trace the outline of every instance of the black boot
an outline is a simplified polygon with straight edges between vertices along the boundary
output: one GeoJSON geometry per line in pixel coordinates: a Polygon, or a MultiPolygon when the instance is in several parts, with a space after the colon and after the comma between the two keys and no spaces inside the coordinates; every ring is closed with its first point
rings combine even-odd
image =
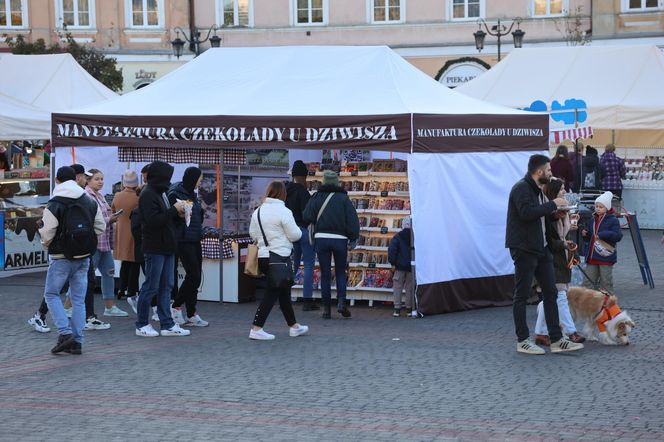
{"type": "Polygon", "coordinates": [[[331,309],[330,304],[324,304],[323,307],[323,311],[322,318],[325,319],[331,319],[331,309]]]}
{"type": "Polygon", "coordinates": [[[313,311],[321,309],[317,302],[312,298],[303,298],[303,302],[304,302],[302,310],[305,311],[313,311]]]}
{"type": "Polygon", "coordinates": [[[346,306],[344,301],[342,299],[340,302],[339,300],[337,311],[341,314],[343,318],[349,318],[351,317],[351,313],[346,306]]]}
{"type": "Polygon", "coordinates": [[[51,353],[58,353],[66,350],[70,348],[75,341],[72,334],[68,334],[66,335],[59,335],[58,340],[55,346],[51,349],[51,353]]]}
{"type": "Polygon", "coordinates": [[[64,352],[69,353],[75,355],[81,355],[82,353],[82,347],[80,343],[74,341],[69,348],[63,350],[64,352]]]}

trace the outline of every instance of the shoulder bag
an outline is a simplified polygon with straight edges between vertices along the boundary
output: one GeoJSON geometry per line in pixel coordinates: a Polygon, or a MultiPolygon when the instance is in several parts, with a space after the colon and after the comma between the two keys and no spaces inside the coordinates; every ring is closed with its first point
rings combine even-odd
{"type": "Polygon", "coordinates": [[[316,223],[309,224],[308,229],[309,241],[310,245],[314,246],[315,239],[315,235],[316,225],[327,205],[331,199],[334,193],[330,193],[327,198],[326,198],[317,215],[316,223]]]}
{"type": "MultiPolygon", "coordinates": [[[[284,257],[270,251],[269,254],[269,268],[267,278],[269,287],[284,289],[290,289],[294,283],[294,268],[291,255],[284,257]]],[[[270,247],[264,231],[260,217],[260,210],[259,208],[257,215],[258,222],[264,241],[266,247],[270,247]]]]}
{"type": "Polygon", "coordinates": [[[607,242],[599,238],[598,233],[600,224],[604,218],[602,217],[599,221],[595,223],[594,230],[594,235],[593,252],[603,258],[609,257],[615,253],[615,247],[607,242]]]}

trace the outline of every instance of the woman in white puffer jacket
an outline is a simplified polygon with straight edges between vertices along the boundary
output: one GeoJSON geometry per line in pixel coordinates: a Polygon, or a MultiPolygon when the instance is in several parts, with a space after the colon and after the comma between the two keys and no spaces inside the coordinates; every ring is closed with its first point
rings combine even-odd
{"type": "MultiPolygon", "coordinates": [[[[269,271],[269,256],[271,252],[286,258],[292,254],[293,243],[301,238],[302,233],[295,221],[291,211],[285,206],[286,192],[286,187],[283,182],[275,181],[268,186],[264,203],[253,213],[250,225],[250,234],[253,240],[257,242],[259,247],[259,268],[263,274],[267,275],[269,271]],[[263,231],[269,245],[266,246],[263,236],[263,231]],[[258,218],[260,214],[260,226],[258,218]]],[[[270,287],[267,277],[264,297],[256,312],[249,338],[257,340],[273,340],[275,336],[264,331],[263,327],[269,314],[278,298],[281,310],[289,327],[289,336],[294,337],[304,334],[308,331],[308,326],[297,324],[291,302],[291,288],[270,287]]]]}

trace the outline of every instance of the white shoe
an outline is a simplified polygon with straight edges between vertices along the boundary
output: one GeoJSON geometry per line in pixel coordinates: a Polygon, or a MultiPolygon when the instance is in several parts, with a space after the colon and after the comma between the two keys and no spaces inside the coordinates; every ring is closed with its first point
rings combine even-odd
{"type": "Polygon", "coordinates": [[[289,336],[292,337],[296,337],[307,333],[309,329],[309,327],[305,325],[300,325],[297,327],[290,327],[289,330],[289,336]]]}
{"type": "Polygon", "coordinates": [[[161,336],[186,336],[190,335],[191,331],[183,329],[176,323],[174,326],[169,329],[162,329],[161,332],[161,336]]]}
{"type": "Polygon", "coordinates": [[[110,308],[105,308],[103,315],[105,316],[114,317],[128,317],[128,313],[122,310],[115,305],[114,305],[110,308]]]}
{"type": "Polygon", "coordinates": [[[536,355],[540,355],[545,354],[545,350],[535,344],[529,339],[522,340],[524,341],[517,342],[517,352],[536,355]]]}
{"type": "Polygon", "coordinates": [[[198,314],[193,315],[195,316],[190,317],[189,316],[184,324],[184,326],[206,327],[210,324],[209,323],[201,318],[198,314]]]}
{"type": "Polygon", "coordinates": [[[180,325],[184,325],[187,321],[184,318],[181,308],[175,308],[171,307],[171,312],[172,318],[176,324],[180,325]]]}
{"type": "Polygon", "coordinates": [[[103,330],[110,329],[111,325],[112,324],[106,323],[104,322],[93,316],[93,317],[88,318],[84,327],[84,330],[103,330]]]}
{"type": "Polygon", "coordinates": [[[138,296],[132,296],[127,298],[127,301],[130,306],[134,312],[136,314],[137,314],[137,310],[138,296]]]}
{"type": "Polygon", "coordinates": [[[152,320],[155,321],[160,321],[157,311],[157,307],[155,306],[156,307],[152,307],[153,314],[152,315],[152,320]]]}
{"type": "Polygon", "coordinates": [[[551,343],[550,349],[552,353],[565,352],[576,351],[584,348],[584,345],[581,343],[575,343],[571,341],[565,337],[563,337],[559,340],[551,343]]]}
{"type": "Polygon", "coordinates": [[[28,320],[28,324],[32,326],[35,330],[36,331],[42,333],[46,333],[50,332],[50,328],[46,325],[45,319],[42,319],[40,314],[37,312],[28,320]]]}
{"type": "Polygon", "coordinates": [[[159,336],[159,333],[152,327],[153,326],[149,324],[145,326],[144,326],[139,329],[136,329],[135,333],[137,336],[146,337],[155,337],[159,336]]]}
{"type": "Polygon", "coordinates": [[[262,329],[258,330],[257,331],[252,328],[250,331],[249,338],[255,340],[274,340],[275,336],[266,332],[262,329]]]}

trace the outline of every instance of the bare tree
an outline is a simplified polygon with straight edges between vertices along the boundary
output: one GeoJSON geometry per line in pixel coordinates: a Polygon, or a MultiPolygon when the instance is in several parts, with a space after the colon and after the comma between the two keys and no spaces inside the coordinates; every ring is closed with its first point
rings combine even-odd
{"type": "Polygon", "coordinates": [[[579,5],[576,9],[574,14],[571,14],[561,19],[556,19],[554,22],[557,31],[561,33],[565,42],[569,46],[585,45],[591,43],[592,39],[592,29],[588,28],[589,24],[589,16],[583,14],[583,7],[579,5]]]}

